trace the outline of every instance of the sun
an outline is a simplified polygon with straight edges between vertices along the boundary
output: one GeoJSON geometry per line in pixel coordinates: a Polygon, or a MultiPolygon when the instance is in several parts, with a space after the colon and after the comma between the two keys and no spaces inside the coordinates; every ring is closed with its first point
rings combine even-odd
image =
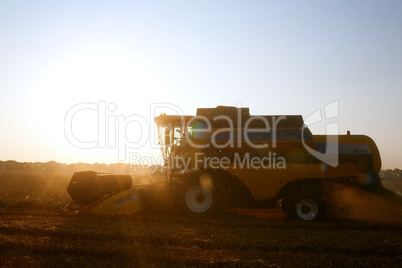
{"type": "MultiPolygon", "coordinates": [[[[156,89],[163,88],[161,74],[142,58],[132,54],[110,49],[97,49],[95,50],[77,51],[59,58],[42,71],[36,83],[26,97],[26,110],[29,116],[28,124],[31,137],[39,139],[41,143],[52,148],[55,153],[60,154],[69,150],[61,145],[68,146],[65,135],[64,122],[68,113],[73,107],[85,103],[99,104],[101,102],[116,106],[114,117],[122,116],[127,117],[134,113],[145,114],[149,111],[149,101],[157,95],[156,89]]],[[[96,140],[99,136],[99,124],[98,111],[87,109],[73,119],[74,134],[81,140],[90,142],[96,140]]],[[[79,157],[92,155],[93,159],[81,159],[78,161],[101,162],[106,155],[100,159],[96,159],[99,155],[96,149],[91,153],[87,152],[79,153],[79,157]]],[[[136,129],[130,129],[130,133],[137,134],[136,129]]],[[[137,138],[129,134],[132,140],[137,138]]],[[[131,128],[137,127],[131,124],[131,128]]]]}

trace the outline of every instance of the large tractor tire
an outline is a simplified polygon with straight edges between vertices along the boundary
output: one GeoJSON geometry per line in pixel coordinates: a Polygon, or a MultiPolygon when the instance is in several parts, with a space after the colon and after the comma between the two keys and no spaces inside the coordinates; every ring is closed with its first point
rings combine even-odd
{"type": "Polygon", "coordinates": [[[225,210],[227,201],[227,194],[219,180],[209,173],[192,174],[192,178],[188,180],[184,187],[183,203],[185,211],[189,214],[193,216],[212,216],[216,214],[225,210]]]}
{"type": "Polygon", "coordinates": [[[299,192],[301,193],[296,193],[292,196],[289,197],[287,203],[285,211],[288,215],[289,218],[294,219],[306,221],[313,221],[322,219],[325,214],[326,210],[325,203],[319,195],[315,193],[303,192],[299,192]]]}

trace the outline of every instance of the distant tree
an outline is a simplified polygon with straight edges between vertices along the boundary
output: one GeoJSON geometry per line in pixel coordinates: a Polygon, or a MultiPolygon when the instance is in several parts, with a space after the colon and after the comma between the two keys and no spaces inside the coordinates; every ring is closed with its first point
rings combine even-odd
{"type": "Polygon", "coordinates": [[[59,170],[60,164],[52,160],[52,161],[47,162],[43,164],[43,168],[47,171],[54,171],[52,172],[59,170]]]}
{"type": "Polygon", "coordinates": [[[27,171],[33,171],[34,169],[34,167],[32,163],[30,162],[24,162],[22,163],[23,165],[23,169],[27,171]]]}
{"type": "Polygon", "coordinates": [[[70,164],[69,166],[71,171],[75,172],[80,171],[86,171],[91,170],[90,164],[79,162],[78,163],[70,164]]]}
{"type": "Polygon", "coordinates": [[[393,169],[381,170],[380,174],[379,174],[382,179],[397,180],[402,180],[402,172],[401,170],[396,168],[397,169],[393,169]]]}
{"type": "Polygon", "coordinates": [[[45,163],[38,162],[36,162],[32,164],[33,168],[33,170],[38,171],[45,171],[45,169],[43,165],[45,163]]]}
{"type": "Polygon", "coordinates": [[[92,167],[90,168],[94,171],[101,172],[108,172],[108,165],[105,164],[95,163],[91,165],[92,167]]]}
{"type": "Polygon", "coordinates": [[[4,165],[4,169],[7,170],[16,170],[16,171],[24,169],[21,167],[23,166],[22,163],[20,163],[14,160],[7,160],[9,161],[5,161],[4,165]]]}
{"type": "Polygon", "coordinates": [[[127,174],[130,173],[130,168],[129,164],[118,162],[120,163],[114,163],[109,165],[108,168],[108,172],[113,173],[127,174]]]}

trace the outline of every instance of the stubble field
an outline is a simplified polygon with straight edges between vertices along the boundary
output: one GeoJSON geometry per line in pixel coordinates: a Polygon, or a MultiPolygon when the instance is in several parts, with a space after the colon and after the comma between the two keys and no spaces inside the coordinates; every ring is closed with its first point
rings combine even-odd
{"type": "MultiPolygon", "coordinates": [[[[155,211],[124,217],[82,215],[71,212],[58,212],[59,208],[71,201],[66,189],[72,174],[67,173],[15,172],[1,171],[0,178],[0,266],[59,267],[77,266],[96,267],[136,267],[193,266],[292,267],[309,266],[398,267],[402,265],[402,211],[400,207],[387,201],[382,201],[375,196],[349,191],[344,194],[338,193],[331,198],[343,199],[338,205],[338,218],[328,217],[320,222],[301,222],[289,220],[279,209],[232,209],[217,217],[196,219],[187,217],[175,210],[159,209],[155,211]]],[[[383,183],[397,191],[402,189],[400,181],[383,183]]],[[[133,177],[134,183],[143,179],[133,177]]]]}

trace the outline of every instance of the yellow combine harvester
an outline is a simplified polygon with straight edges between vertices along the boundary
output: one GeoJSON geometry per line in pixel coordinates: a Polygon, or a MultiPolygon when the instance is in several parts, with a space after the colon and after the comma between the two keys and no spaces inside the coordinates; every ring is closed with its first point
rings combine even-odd
{"type": "MultiPolygon", "coordinates": [[[[335,136],[313,135],[305,125],[301,115],[282,116],[251,116],[248,108],[218,106],[217,108],[208,108],[198,109],[196,116],[161,115],[155,118],[158,129],[158,135],[164,162],[164,169],[168,183],[169,200],[177,207],[182,207],[190,214],[197,216],[217,214],[229,207],[265,207],[274,206],[279,200],[283,210],[289,217],[304,220],[315,220],[321,218],[326,212],[325,196],[334,184],[358,187],[378,193],[389,193],[382,186],[379,176],[381,161],[378,149],[372,139],[363,135],[339,135],[335,136]]],[[[79,210],[93,214],[126,215],[138,212],[141,208],[138,188],[132,187],[131,176],[104,174],[89,171],[75,173],[68,187],[68,191],[79,210]]]]}
{"type": "Polygon", "coordinates": [[[325,196],[329,184],[339,183],[345,185],[359,187],[370,191],[385,192],[378,175],[381,168],[381,159],[376,145],[372,139],[363,135],[341,135],[335,136],[313,135],[305,125],[301,115],[284,116],[251,116],[248,108],[218,106],[217,108],[198,108],[196,116],[161,115],[155,118],[163,157],[165,162],[165,170],[169,179],[170,195],[177,205],[181,205],[192,215],[209,215],[218,213],[230,206],[272,206],[280,199],[284,211],[292,218],[304,220],[315,220],[322,217],[326,211],[325,196]]]}

